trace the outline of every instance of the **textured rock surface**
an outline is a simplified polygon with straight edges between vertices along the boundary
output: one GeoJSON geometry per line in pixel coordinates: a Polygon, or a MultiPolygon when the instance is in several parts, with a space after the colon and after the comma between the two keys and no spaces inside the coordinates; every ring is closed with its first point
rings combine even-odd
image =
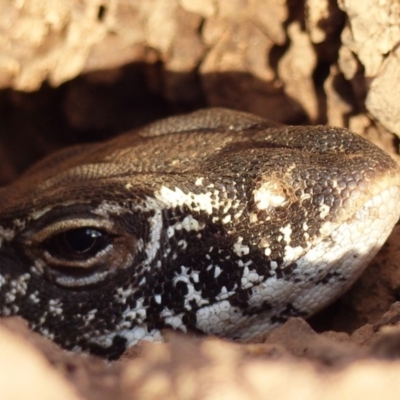
{"type": "MultiPolygon", "coordinates": [[[[74,2],[32,0],[20,1],[6,0],[0,3],[0,89],[0,141],[1,167],[0,182],[9,181],[37,158],[61,146],[79,141],[95,140],[139,125],[164,115],[206,106],[224,106],[252,112],[284,123],[319,122],[348,127],[377,141],[391,132],[399,135],[397,99],[398,52],[396,48],[399,29],[398,3],[394,0],[383,3],[373,0],[366,2],[335,0],[294,2],[251,0],[225,1],[170,0],[128,1],[117,0],[74,2]],[[365,114],[368,109],[372,119],[365,114]]],[[[390,137],[384,143],[391,146],[390,137]]]]}
{"type": "MultiPolygon", "coordinates": [[[[51,399],[56,398],[62,400],[74,400],[83,399],[74,388],[53,369],[50,364],[38,350],[20,337],[14,335],[13,332],[5,328],[3,322],[0,326],[0,387],[2,399],[51,399]]],[[[25,329],[22,324],[14,324],[17,331],[25,329]]],[[[52,344],[50,342],[47,347],[52,348],[52,344]]]]}
{"type": "MultiPolygon", "coordinates": [[[[236,344],[213,338],[200,339],[171,334],[167,344],[144,343],[131,348],[118,363],[108,365],[92,357],[73,355],[62,350],[46,340],[28,331],[21,321],[14,319],[5,319],[0,325],[0,382],[3,398],[34,399],[58,398],[67,400],[88,399],[218,399],[222,398],[249,399],[279,398],[284,399],[333,399],[353,398],[374,399],[378,398],[397,399],[400,383],[398,376],[400,369],[399,353],[400,328],[387,328],[377,333],[373,328],[354,333],[352,339],[348,335],[329,332],[318,335],[302,319],[292,319],[280,328],[253,344],[236,344]],[[24,385],[21,384],[21,371],[24,371],[24,385]]],[[[399,318],[399,308],[397,304],[385,318],[391,321],[399,318]]]]}
{"type": "MultiPolygon", "coordinates": [[[[55,0],[3,0],[0,6],[0,183],[8,182],[39,157],[67,144],[101,139],[166,115],[206,106],[224,106],[252,112],[285,123],[327,123],[349,128],[365,136],[396,156],[396,135],[400,135],[399,114],[399,51],[397,47],[400,28],[398,1],[318,0],[291,1],[271,0],[94,0],[66,2],[55,0]]],[[[2,398],[115,399],[151,398],[213,399],[228,397],[234,399],[267,397],[285,399],[397,398],[400,387],[400,307],[396,302],[400,297],[400,230],[396,228],[387,244],[354,287],[339,301],[310,321],[311,327],[299,319],[291,320],[279,329],[248,344],[236,344],[214,339],[195,339],[172,335],[169,343],[138,345],[125,354],[120,362],[108,365],[95,358],[70,354],[30,332],[18,320],[4,319],[0,324],[0,391],[2,398]]]]}

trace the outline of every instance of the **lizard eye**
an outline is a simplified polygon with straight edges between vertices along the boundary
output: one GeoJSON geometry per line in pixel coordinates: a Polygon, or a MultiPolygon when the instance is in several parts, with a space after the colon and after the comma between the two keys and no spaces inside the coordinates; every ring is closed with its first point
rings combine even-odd
{"type": "Polygon", "coordinates": [[[137,245],[136,237],[115,224],[111,220],[93,217],[76,216],[70,219],[61,219],[46,225],[37,230],[28,230],[22,238],[26,254],[35,261],[35,268],[49,280],[61,286],[72,288],[93,285],[105,280],[110,275],[121,269],[131,266],[135,257],[137,245]]]}
{"type": "Polygon", "coordinates": [[[95,227],[84,227],[80,228],[70,229],[55,235],[47,240],[43,245],[50,255],[57,258],[73,260],[81,260],[93,257],[98,253],[106,248],[111,243],[112,239],[108,233],[95,227]]]}
{"type": "Polygon", "coordinates": [[[26,254],[34,260],[38,272],[43,274],[52,281],[62,286],[72,287],[87,286],[104,280],[108,275],[132,265],[136,250],[136,237],[122,229],[111,221],[107,219],[75,216],[75,218],[59,220],[46,225],[40,229],[27,231],[22,238],[26,254]]]}
{"type": "Polygon", "coordinates": [[[57,221],[32,234],[29,239],[25,242],[39,257],[45,261],[48,266],[55,268],[69,267],[82,268],[86,269],[110,263],[110,258],[115,251],[115,248],[121,246],[115,246],[118,242],[118,235],[114,230],[112,225],[109,221],[87,218],[78,218],[74,219],[57,221]]]}

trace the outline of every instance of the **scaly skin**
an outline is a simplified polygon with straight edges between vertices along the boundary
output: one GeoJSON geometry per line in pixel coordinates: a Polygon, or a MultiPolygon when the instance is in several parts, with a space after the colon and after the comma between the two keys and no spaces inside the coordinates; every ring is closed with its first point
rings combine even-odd
{"type": "Polygon", "coordinates": [[[255,116],[222,109],[210,109],[182,116],[170,118],[106,142],[67,149],[39,163],[13,184],[0,190],[0,314],[24,316],[32,328],[69,349],[84,350],[113,358],[139,340],[162,340],[162,328],[201,332],[239,339],[247,338],[276,326],[292,316],[309,316],[336,299],[354,282],[386,239],[400,214],[400,170],[389,156],[365,140],[343,129],[324,127],[289,127],[273,124],[255,116]]]}

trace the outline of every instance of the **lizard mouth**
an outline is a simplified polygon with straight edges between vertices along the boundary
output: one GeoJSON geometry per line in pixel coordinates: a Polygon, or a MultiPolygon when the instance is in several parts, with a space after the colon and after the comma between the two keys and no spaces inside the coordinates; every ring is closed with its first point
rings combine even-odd
{"type": "MultiPolygon", "coordinates": [[[[310,316],[334,301],[350,287],[362,273],[386,240],[400,216],[400,185],[393,181],[381,181],[371,191],[372,195],[354,211],[353,207],[347,210],[346,216],[339,221],[326,222],[322,227],[320,236],[297,260],[290,260],[286,263],[296,263],[290,277],[283,279],[272,277],[252,286],[247,308],[257,307],[257,315],[248,315],[240,309],[235,310],[220,331],[214,331],[210,333],[241,339],[247,339],[273,328],[292,316],[310,316]],[[260,308],[260,298],[267,307],[260,308]]],[[[206,307],[198,312],[198,324],[201,328],[208,322],[204,315],[212,314],[215,309],[222,308],[221,304],[206,307]]]]}
{"type": "Polygon", "coordinates": [[[299,269],[309,277],[309,281],[304,281],[304,285],[294,297],[293,308],[300,310],[308,310],[307,314],[312,315],[334,301],[350,288],[359,277],[387,239],[400,216],[400,186],[391,185],[382,190],[371,197],[345,220],[340,222],[328,222],[321,227],[323,233],[321,239],[304,254],[296,263],[299,269]]]}
{"type": "Polygon", "coordinates": [[[400,186],[391,186],[374,195],[345,220],[338,223],[330,223],[328,222],[321,227],[321,232],[326,238],[324,241],[330,240],[333,244],[332,249],[326,254],[325,259],[330,254],[334,262],[334,257],[340,258],[340,255],[350,251],[355,254],[359,254],[359,257],[352,257],[358,259],[357,264],[363,264],[362,259],[371,260],[378,250],[383,244],[391,232],[400,215],[400,186]],[[329,231],[329,235],[324,234],[329,231]]]}

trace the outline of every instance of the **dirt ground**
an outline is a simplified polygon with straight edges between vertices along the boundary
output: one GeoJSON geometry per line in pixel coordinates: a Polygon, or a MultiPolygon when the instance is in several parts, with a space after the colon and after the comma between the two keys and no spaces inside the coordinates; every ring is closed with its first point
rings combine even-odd
{"type": "MultiPolygon", "coordinates": [[[[161,117],[210,106],[221,106],[247,111],[287,124],[328,124],[347,128],[367,138],[390,153],[398,162],[400,90],[400,3],[395,0],[303,0],[92,0],[67,2],[60,0],[4,0],[0,5],[0,184],[7,184],[35,161],[57,149],[75,143],[97,141],[140,126],[161,117]]],[[[7,399],[260,399],[264,398],[297,399],[397,399],[400,388],[400,290],[400,227],[396,226],[388,241],[354,287],[334,304],[308,321],[295,317],[276,330],[245,343],[236,343],[214,338],[199,338],[170,333],[166,344],[142,343],[128,350],[119,361],[110,364],[91,356],[69,353],[27,329],[24,321],[14,318],[0,318],[0,399],[7,399]]]]}

